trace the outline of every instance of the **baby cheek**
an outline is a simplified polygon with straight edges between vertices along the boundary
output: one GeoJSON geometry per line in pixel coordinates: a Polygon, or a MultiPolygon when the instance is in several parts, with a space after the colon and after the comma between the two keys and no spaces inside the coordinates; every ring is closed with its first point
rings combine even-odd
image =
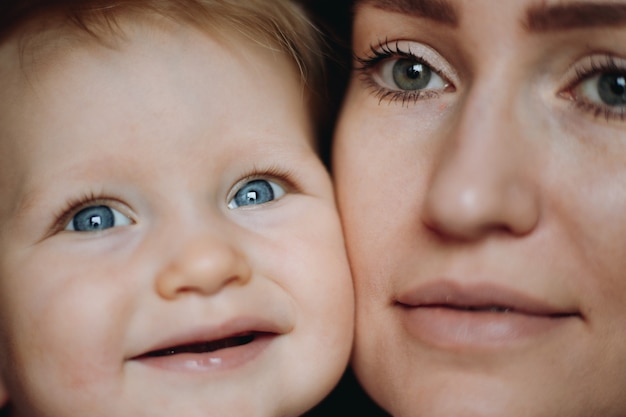
{"type": "MultiPolygon", "coordinates": [[[[87,292],[77,289],[75,298],[59,298],[59,303],[50,303],[42,309],[38,319],[33,320],[31,327],[38,336],[30,339],[23,349],[30,370],[36,374],[48,374],[47,381],[56,380],[56,386],[62,393],[81,392],[87,397],[98,386],[105,384],[121,372],[123,356],[116,343],[120,340],[110,321],[115,319],[115,314],[106,308],[87,292]]],[[[121,324],[127,321],[120,319],[121,324]]]]}

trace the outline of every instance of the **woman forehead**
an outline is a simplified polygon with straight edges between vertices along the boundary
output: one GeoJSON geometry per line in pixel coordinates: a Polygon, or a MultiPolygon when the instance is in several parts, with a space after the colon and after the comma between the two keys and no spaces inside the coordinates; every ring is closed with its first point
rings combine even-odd
{"type": "Polygon", "coordinates": [[[626,0],[563,0],[559,1],[549,0],[509,0],[502,2],[495,0],[489,0],[480,2],[460,0],[356,0],[355,5],[357,9],[365,5],[391,12],[428,19],[436,22],[454,27],[458,26],[466,13],[471,13],[478,6],[483,7],[492,5],[496,8],[511,8],[520,9],[520,24],[530,31],[541,31],[562,30],[600,26],[619,26],[626,25],[626,0]]]}

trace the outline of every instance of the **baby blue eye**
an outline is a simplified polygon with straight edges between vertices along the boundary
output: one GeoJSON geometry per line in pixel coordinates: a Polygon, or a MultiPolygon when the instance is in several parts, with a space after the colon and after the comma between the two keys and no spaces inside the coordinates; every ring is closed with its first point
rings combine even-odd
{"type": "Polygon", "coordinates": [[[276,183],[262,179],[257,179],[244,183],[234,196],[228,203],[228,208],[233,209],[245,206],[264,204],[279,198],[285,194],[285,190],[276,183]]]}
{"type": "Polygon", "coordinates": [[[64,230],[82,232],[93,232],[105,230],[114,227],[127,225],[131,224],[131,220],[128,217],[116,210],[104,205],[85,207],[74,215],[64,230]]]}

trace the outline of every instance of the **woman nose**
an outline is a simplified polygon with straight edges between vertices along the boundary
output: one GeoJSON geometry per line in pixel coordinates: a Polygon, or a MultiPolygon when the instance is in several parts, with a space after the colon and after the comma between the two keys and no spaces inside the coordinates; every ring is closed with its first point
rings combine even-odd
{"type": "Polygon", "coordinates": [[[539,192],[536,186],[534,166],[537,162],[534,156],[531,126],[523,121],[523,117],[531,117],[528,111],[514,101],[515,94],[497,96],[502,90],[485,88],[477,85],[475,92],[470,92],[454,116],[455,120],[443,141],[426,191],[423,222],[430,228],[449,238],[464,240],[478,239],[495,232],[525,235],[534,229],[540,217],[539,192]]]}
{"type": "Polygon", "coordinates": [[[207,235],[195,238],[186,244],[171,261],[166,264],[156,277],[156,291],[162,298],[170,300],[189,294],[193,294],[205,296],[215,294],[228,286],[242,286],[248,283],[251,277],[251,269],[244,255],[230,243],[216,236],[207,235]]]}

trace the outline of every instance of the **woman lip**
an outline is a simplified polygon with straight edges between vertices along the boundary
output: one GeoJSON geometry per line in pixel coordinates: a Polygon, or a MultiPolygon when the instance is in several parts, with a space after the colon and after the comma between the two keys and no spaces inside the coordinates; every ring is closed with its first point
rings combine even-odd
{"type": "Polygon", "coordinates": [[[400,308],[400,312],[405,329],[416,338],[427,344],[442,348],[485,348],[498,347],[541,335],[559,328],[575,319],[579,320],[583,318],[579,312],[560,308],[512,290],[490,284],[462,285],[447,281],[426,285],[402,294],[396,300],[396,306],[400,308]]]}

